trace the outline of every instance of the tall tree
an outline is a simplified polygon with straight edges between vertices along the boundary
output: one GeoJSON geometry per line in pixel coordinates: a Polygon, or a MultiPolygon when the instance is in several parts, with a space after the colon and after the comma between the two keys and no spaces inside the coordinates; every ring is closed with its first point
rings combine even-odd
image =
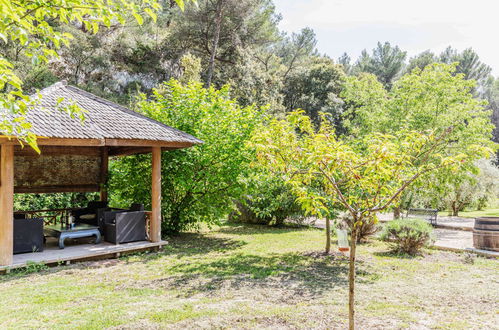
{"type": "Polygon", "coordinates": [[[234,66],[240,63],[246,52],[254,53],[255,49],[267,47],[279,39],[277,25],[278,17],[275,13],[275,8],[269,0],[198,0],[199,6],[189,6],[182,17],[172,21],[170,33],[168,39],[163,46],[171,52],[179,54],[189,52],[201,59],[204,70],[203,78],[206,84],[210,75],[210,84],[214,84],[219,87],[228,82],[234,77],[234,66]],[[213,50],[217,34],[216,51],[213,50]],[[210,65],[212,56],[214,65],[210,65]],[[217,32],[218,21],[220,31],[217,32]]]}
{"type": "Polygon", "coordinates": [[[319,115],[321,112],[328,113],[335,124],[339,125],[341,118],[341,110],[343,102],[339,96],[342,89],[344,74],[340,66],[334,64],[332,60],[328,58],[314,58],[309,64],[298,69],[287,77],[283,91],[284,95],[284,105],[289,112],[300,108],[305,110],[317,124],[319,121],[319,115]]]}
{"type": "Polygon", "coordinates": [[[406,56],[406,52],[400,50],[398,46],[393,47],[388,41],[383,44],[378,42],[377,47],[372,50],[372,56],[365,49],[361,54],[361,55],[356,64],[356,71],[361,72],[371,73],[377,76],[379,81],[383,83],[383,86],[390,87],[394,81],[402,71],[406,56]]]}
{"type": "Polygon", "coordinates": [[[408,73],[412,72],[413,69],[418,68],[422,70],[431,64],[436,63],[438,62],[438,58],[429,50],[427,50],[411,58],[410,59],[406,69],[405,72],[408,73]]]}
{"type": "Polygon", "coordinates": [[[449,46],[441,53],[440,58],[441,62],[449,64],[457,62],[456,73],[463,73],[466,79],[472,79],[476,80],[479,86],[485,83],[491,72],[491,67],[484,63],[480,61],[478,54],[474,50],[470,48],[466,49],[460,53],[455,49],[449,46]]]}
{"type": "MultiPolygon", "coordinates": [[[[123,24],[128,15],[133,16],[140,25],[143,21],[143,11],[153,18],[157,17],[155,13],[160,7],[159,3],[155,0],[144,2],[129,1],[111,2],[103,0],[54,0],[48,1],[44,0],[29,2],[17,0],[3,1],[0,13],[0,42],[4,46],[12,45],[19,48],[19,54],[30,57],[34,63],[46,63],[50,59],[57,56],[57,51],[63,44],[67,46],[72,38],[70,33],[57,31],[54,27],[54,23],[69,24],[80,24],[87,30],[96,33],[101,25],[109,27],[114,20],[123,24]]],[[[23,92],[22,81],[18,76],[11,61],[0,55],[0,132],[5,135],[11,135],[15,133],[35,148],[36,140],[34,135],[29,133],[29,124],[22,120],[22,116],[26,111],[29,100],[23,92]],[[14,122],[11,117],[18,115],[19,119],[14,122]]],[[[183,0],[176,1],[183,6],[183,0]]]]}
{"type": "MultiPolygon", "coordinates": [[[[492,112],[491,116],[491,120],[495,127],[493,133],[493,141],[499,144],[499,79],[495,79],[490,76],[484,88],[483,96],[488,102],[488,106],[492,112]]],[[[499,153],[498,157],[497,161],[499,161],[499,153]]]]}
{"type": "Polygon", "coordinates": [[[286,69],[283,75],[284,80],[285,78],[302,64],[309,57],[317,54],[316,46],[317,42],[314,31],[309,28],[304,28],[298,33],[293,33],[289,36],[283,39],[276,49],[278,56],[280,56],[286,69]]]}
{"type": "Polygon", "coordinates": [[[352,69],[351,59],[349,55],[345,52],[337,59],[338,64],[342,65],[344,72],[348,75],[350,75],[352,72],[353,67],[352,69]]]}
{"type": "Polygon", "coordinates": [[[208,71],[206,80],[206,84],[208,88],[210,87],[215,63],[215,59],[219,40],[220,36],[220,32],[222,23],[223,12],[225,3],[225,0],[217,0],[216,5],[216,10],[214,22],[214,26],[213,41],[211,49],[210,59],[209,60],[208,71]]]}

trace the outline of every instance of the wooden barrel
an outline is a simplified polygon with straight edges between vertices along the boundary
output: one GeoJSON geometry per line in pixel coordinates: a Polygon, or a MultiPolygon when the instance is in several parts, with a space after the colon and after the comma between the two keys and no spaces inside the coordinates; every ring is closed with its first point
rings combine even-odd
{"type": "Polygon", "coordinates": [[[495,251],[499,251],[499,217],[484,217],[480,218],[476,218],[473,233],[473,239],[474,247],[478,249],[482,249],[495,251]]]}

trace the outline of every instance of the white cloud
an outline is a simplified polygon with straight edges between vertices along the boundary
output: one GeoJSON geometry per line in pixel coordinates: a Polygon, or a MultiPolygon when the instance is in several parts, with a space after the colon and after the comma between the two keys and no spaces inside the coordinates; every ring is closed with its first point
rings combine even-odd
{"type": "Polygon", "coordinates": [[[426,0],[412,1],[404,0],[275,0],[277,9],[283,16],[280,26],[283,30],[292,32],[308,26],[317,32],[319,50],[335,58],[346,51],[355,59],[363,48],[371,49],[375,47],[377,41],[389,41],[407,51],[412,56],[427,49],[439,52],[450,45],[461,50],[470,47],[476,50],[484,62],[492,66],[495,74],[499,73],[499,41],[497,37],[499,30],[499,2],[492,0],[465,1],[461,0],[426,0]]]}

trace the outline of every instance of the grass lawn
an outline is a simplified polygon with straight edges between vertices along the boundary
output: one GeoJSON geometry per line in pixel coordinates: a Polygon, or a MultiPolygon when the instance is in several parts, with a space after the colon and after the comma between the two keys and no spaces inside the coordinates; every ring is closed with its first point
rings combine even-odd
{"type": "MultiPolygon", "coordinates": [[[[48,269],[37,273],[25,274],[20,273],[0,276],[0,328],[80,328],[84,329],[103,328],[129,329],[182,328],[345,328],[347,317],[347,262],[320,254],[324,240],[322,230],[309,228],[272,228],[232,225],[214,229],[208,232],[184,234],[170,239],[171,244],[159,253],[136,255],[114,260],[90,262],[48,269]]],[[[412,258],[394,256],[388,253],[388,245],[377,241],[360,246],[358,261],[357,321],[359,329],[414,328],[491,329],[499,325],[499,261],[434,250],[425,251],[425,256],[412,258]]]]}
{"type": "MultiPolygon", "coordinates": [[[[499,217],[499,208],[495,208],[493,209],[489,209],[477,211],[477,210],[459,212],[459,217],[471,218],[482,217],[499,217]]],[[[439,212],[439,216],[447,216],[449,212],[445,211],[441,211],[443,212],[439,212]]]]}
{"type": "MultiPolygon", "coordinates": [[[[487,209],[483,210],[467,210],[460,212],[459,213],[459,217],[471,218],[482,217],[499,217],[499,199],[497,199],[491,203],[487,209]]],[[[447,216],[449,215],[449,211],[440,211],[442,212],[438,212],[439,216],[447,216]]]]}

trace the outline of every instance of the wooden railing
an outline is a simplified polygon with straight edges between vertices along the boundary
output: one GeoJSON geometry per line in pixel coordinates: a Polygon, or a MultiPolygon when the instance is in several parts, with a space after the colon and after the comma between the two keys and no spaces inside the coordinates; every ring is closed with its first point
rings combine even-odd
{"type": "Polygon", "coordinates": [[[26,215],[26,218],[43,218],[46,225],[54,225],[58,223],[63,223],[69,216],[71,212],[79,208],[62,208],[60,209],[34,210],[22,211],[15,211],[14,214],[22,214],[26,215]]]}

